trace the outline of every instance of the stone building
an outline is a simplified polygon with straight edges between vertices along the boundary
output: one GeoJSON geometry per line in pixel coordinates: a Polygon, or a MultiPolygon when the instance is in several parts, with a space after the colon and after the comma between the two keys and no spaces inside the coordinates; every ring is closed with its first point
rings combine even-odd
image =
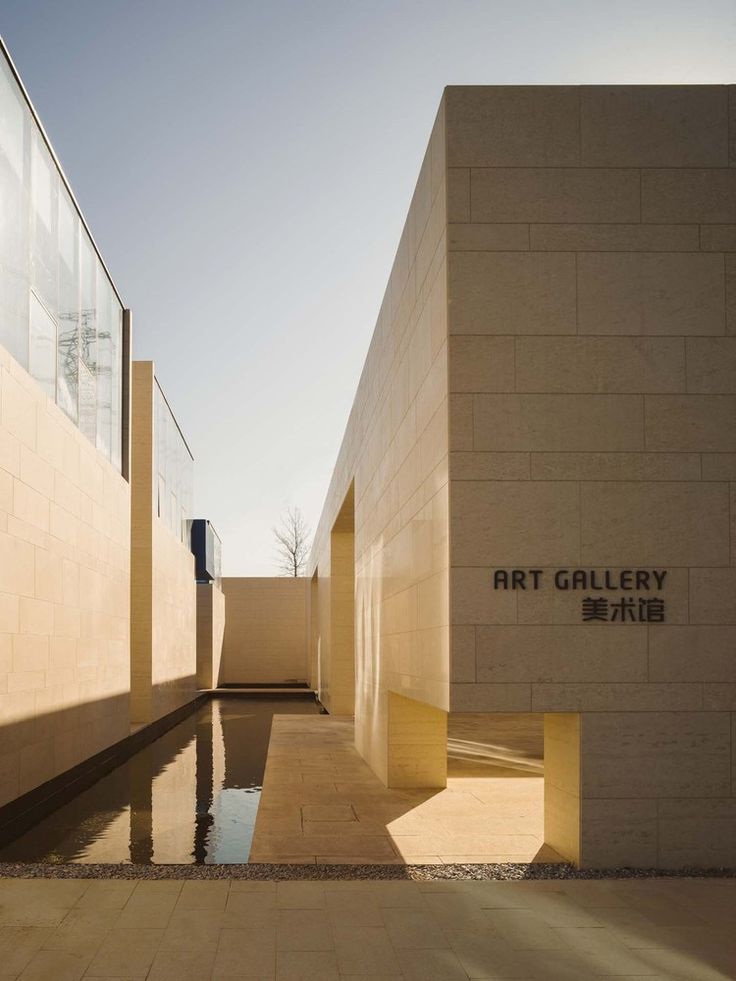
{"type": "Polygon", "coordinates": [[[449,87],[443,94],[320,521],[311,560],[312,661],[318,663],[320,696],[331,713],[356,715],[357,748],[388,786],[442,786],[445,780],[447,720],[460,713],[538,713],[545,718],[545,840],[564,856],[584,865],[736,865],[736,523],[736,255],[736,90],[725,86],[551,87],[449,87]]]}
{"type": "Polygon", "coordinates": [[[725,86],[593,87],[449,87],[441,101],[315,538],[306,581],[197,579],[190,544],[192,457],[149,362],[131,362],[130,318],[5,49],[0,58],[0,601],[0,820],[21,808],[138,728],[189,710],[201,690],[226,684],[309,681],[332,716],[355,716],[357,748],[389,788],[443,787],[447,779],[448,725],[479,726],[499,715],[544,721],[545,842],[580,866],[736,866],[736,147],[736,90],[725,86]],[[233,613],[225,630],[225,596],[233,613]]]}
{"type": "MultiPolygon", "coordinates": [[[[0,542],[0,824],[30,808],[69,781],[69,772],[131,736],[131,728],[158,721],[191,704],[197,695],[196,583],[188,530],[192,514],[192,457],[149,362],[131,364],[131,320],[34,109],[4,47],[0,46],[0,542]]],[[[220,635],[225,604],[217,584],[203,595],[210,605],[209,638],[220,635]]]]}

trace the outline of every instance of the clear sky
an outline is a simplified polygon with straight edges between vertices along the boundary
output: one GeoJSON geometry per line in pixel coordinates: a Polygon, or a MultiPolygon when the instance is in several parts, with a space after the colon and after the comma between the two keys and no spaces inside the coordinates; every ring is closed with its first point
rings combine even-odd
{"type": "Polygon", "coordinates": [[[152,360],[196,458],[196,514],[210,518],[223,536],[225,575],[271,575],[276,571],[271,528],[285,507],[295,505],[316,525],[437,106],[446,84],[694,83],[736,81],[736,4],[731,0],[423,0],[256,0],[0,0],[0,29],[58,154],[125,303],[134,310],[134,357],[152,360]]]}

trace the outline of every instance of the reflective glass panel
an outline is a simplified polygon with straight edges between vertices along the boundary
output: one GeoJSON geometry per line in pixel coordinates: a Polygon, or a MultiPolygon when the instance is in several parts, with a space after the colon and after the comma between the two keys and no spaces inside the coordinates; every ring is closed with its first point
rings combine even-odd
{"type": "Polygon", "coordinates": [[[31,148],[31,286],[52,317],[56,318],[58,303],[58,207],[57,203],[58,187],[58,172],[39,133],[34,131],[31,148]]]}
{"type": "Polygon", "coordinates": [[[62,189],[59,195],[59,216],[58,220],[59,242],[59,298],[57,370],[57,403],[75,423],[78,419],[79,303],[79,219],[66,191],[62,189]]]}
{"type": "Polygon", "coordinates": [[[55,399],[56,387],[56,323],[32,291],[30,302],[30,358],[29,371],[51,399],[55,399]]]}
{"type": "Polygon", "coordinates": [[[0,56],[0,343],[37,381],[118,470],[122,463],[122,307],[31,109],[6,59],[0,56]]]}
{"type": "Polygon", "coordinates": [[[30,272],[28,175],[30,168],[25,159],[30,150],[26,107],[8,67],[0,57],[0,342],[23,367],[28,367],[29,297],[30,272]]]}
{"type": "Polygon", "coordinates": [[[24,168],[24,133],[27,110],[12,74],[3,59],[0,71],[0,152],[17,179],[22,183],[24,168]]]}
{"type": "Polygon", "coordinates": [[[181,542],[188,541],[188,522],[192,515],[193,483],[193,460],[190,452],[162,392],[156,382],[154,393],[154,513],[161,518],[181,542]]]}
{"type": "Polygon", "coordinates": [[[91,372],[96,377],[97,341],[97,312],[96,301],[97,279],[97,257],[85,232],[82,229],[80,239],[80,355],[81,359],[91,372]]]}
{"type": "Polygon", "coordinates": [[[96,387],[95,378],[90,370],[81,360],[79,366],[79,419],[78,424],[80,429],[88,439],[94,443],[96,439],[96,387]]]}
{"type": "Polygon", "coordinates": [[[97,361],[96,365],[97,387],[97,432],[96,439],[98,448],[109,460],[111,449],[112,399],[112,335],[115,326],[112,291],[101,267],[97,269],[97,361]]]}
{"type": "Polygon", "coordinates": [[[111,449],[110,460],[118,471],[122,466],[122,310],[111,290],[111,318],[110,337],[111,359],[111,449]]]}

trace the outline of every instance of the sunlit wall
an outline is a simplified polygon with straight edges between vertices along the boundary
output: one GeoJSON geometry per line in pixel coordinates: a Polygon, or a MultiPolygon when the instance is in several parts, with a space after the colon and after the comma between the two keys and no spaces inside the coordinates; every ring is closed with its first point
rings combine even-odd
{"type": "Polygon", "coordinates": [[[0,804],[7,803],[109,746],[129,733],[129,636],[130,488],[123,476],[123,309],[26,95],[0,44],[0,747],[0,804]]]}

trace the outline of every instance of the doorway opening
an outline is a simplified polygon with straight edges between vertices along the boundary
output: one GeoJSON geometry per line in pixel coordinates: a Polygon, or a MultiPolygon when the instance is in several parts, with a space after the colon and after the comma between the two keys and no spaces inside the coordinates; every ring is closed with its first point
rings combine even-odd
{"type": "Polygon", "coordinates": [[[456,833],[465,832],[463,844],[457,846],[475,861],[490,862],[562,862],[562,858],[545,843],[544,715],[540,713],[451,713],[448,717],[448,789],[457,795],[458,809],[465,807],[473,815],[451,822],[456,833]]]}

